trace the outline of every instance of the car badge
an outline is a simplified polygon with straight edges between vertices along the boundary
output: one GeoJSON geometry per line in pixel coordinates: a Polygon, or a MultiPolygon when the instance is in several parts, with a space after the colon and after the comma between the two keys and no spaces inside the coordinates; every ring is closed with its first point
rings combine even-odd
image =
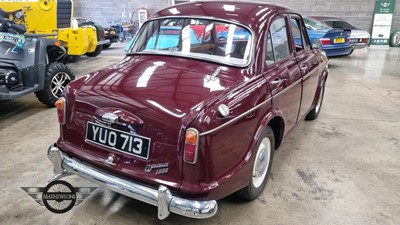
{"type": "Polygon", "coordinates": [[[169,163],[160,163],[156,164],[147,164],[145,168],[145,172],[148,173],[152,173],[154,170],[155,175],[165,174],[168,173],[169,169],[169,163]]]}
{"type": "Polygon", "coordinates": [[[108,123],[115,124],[118,122],[118,116],[116,114],[112,113],[106,113],[102,115],[101,118],[103,121],[108,123]]]}

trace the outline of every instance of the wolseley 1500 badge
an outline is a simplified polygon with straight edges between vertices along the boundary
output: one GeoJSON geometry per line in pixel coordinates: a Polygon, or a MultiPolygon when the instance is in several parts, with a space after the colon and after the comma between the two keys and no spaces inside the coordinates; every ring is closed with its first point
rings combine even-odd
{"type": "Polygon", "coordinates": [[[155,175],[164,174],[168,173],[168,169],[169,163],[160,163],[156,164],[151,164],[146,166],[145,168],[145,172],[147,173],[151,173],[154,168],[155,170],[155,175]]]}

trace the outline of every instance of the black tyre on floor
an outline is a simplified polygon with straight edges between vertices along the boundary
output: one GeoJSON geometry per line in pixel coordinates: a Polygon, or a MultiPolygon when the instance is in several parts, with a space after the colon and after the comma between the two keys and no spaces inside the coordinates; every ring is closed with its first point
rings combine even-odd
{"type": "Polygon", "coordinates": [[[90,57],[95,57],[99,55],[103,49],[103,45],[97,45],[96,49],[95,50],[95,51],[88,53],[85,54],[90,57]]]}
{"type": "Polygon", "coordinates": [[[103,49],[108,49],[111,45],[111,43],[107,44],[105,44],[103,45],[103,49]]]}
{"type": "Polygon", "coordinates": [[[318,118],[322,105],[324,96],[325,88],[325,81],[322,85],[318,96],[319,96],[316,104],[313,108],[306,116],[306,120],[316,120],[314,119],[318,118]]]}
{"type": "Polygon", "coordinates": [[[54,104],[59,97],[61,96],[66,85],[68,85],[71,81],[75,79],[75,77],[70,68],[65,65],[61,63],[52,63],[47,66],[45,75],[44,86],[43,90],[35,92],[36,96],[40,102],[50,107],[54,107],[54,104]]]}
{"type": "Polygon", "coordinates": [[[254,161],[252,171],[250,182],[246,187],[238,191],[237,194],[242,198],[246,200],[253,200],[257,198],[261,194],[265,187],[269,176],[271,171],[272,164],[275,148],[275,140],[273,130],[269,127],[267,127],[258,143],[254,161]]]}

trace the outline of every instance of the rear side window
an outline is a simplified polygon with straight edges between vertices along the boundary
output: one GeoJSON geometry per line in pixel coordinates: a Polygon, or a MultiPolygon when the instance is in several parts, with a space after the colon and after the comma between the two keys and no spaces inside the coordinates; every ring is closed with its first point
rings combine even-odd
{"type": "Polygon", "coordinates": [[[267,44],[265,54],[266,64],[268,65],[285,58],[289,57],[290,53],[289,48],[286,19],[282,18],[278,18],[272,22],[267,36],[267,44]]]}
{"type": "Polygon", "coordinates": [[[335,21],[324,21],[327,25],[332,27],[335,28],[357,29],[357,28],[353,26],[345,21],[342,21],[339,20],[335,21]]]}
{"type": "Polygon", "coordinates": [[[291,27],[293,42],[295,43],[295,47],[296,51],[297,52],[310,49],[310,45],[308,43],[307,39],[305,35],[306,32],[303,27],[301,22],[300,17],[294,16],[292,16],[291,21],[291,27]]]}

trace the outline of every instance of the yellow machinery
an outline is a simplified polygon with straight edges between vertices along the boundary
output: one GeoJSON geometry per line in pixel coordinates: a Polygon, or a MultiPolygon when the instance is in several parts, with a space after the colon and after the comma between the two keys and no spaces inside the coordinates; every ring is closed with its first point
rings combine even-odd
{"type": "Polygon", "coordinates": [[[94,52],[97,46],[97,38],[96,29],[90,26],[84,27],[78,27],[76,23],[71,26],[73,15],[73,4],[72,0],[2,0],[0,3],[0,8],[9,14],[10,19],[20,24],[24,24],[28,33],[43,35],[49,35],[49,38],[54,38],[62,42],[67,49],[67,54],[77,56],[94,52]]]}

